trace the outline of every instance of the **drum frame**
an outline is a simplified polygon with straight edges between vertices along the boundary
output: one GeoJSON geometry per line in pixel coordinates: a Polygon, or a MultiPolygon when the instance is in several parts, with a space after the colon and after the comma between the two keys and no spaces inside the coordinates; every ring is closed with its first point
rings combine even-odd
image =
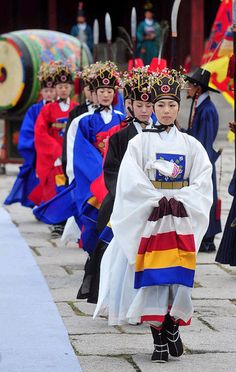
{"type": "Polygon", "coordinates": [[[14,144],[13,137],[15,135],[19,135],[20,128],[23,120],[24,116],[17,115],[5,116],[5,118],[2,114],[0,117],[4,122],[3,127],[3,132],[2,139],[0,145],[0,165],[9,163],[16,164],[22,164],[23,160],[19,154],[17,150],[17,144],[18,143],[14,144]]]}

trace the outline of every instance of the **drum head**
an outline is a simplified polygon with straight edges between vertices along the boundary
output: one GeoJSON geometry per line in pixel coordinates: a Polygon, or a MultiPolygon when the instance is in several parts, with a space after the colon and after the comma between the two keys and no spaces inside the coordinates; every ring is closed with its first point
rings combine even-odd
{"type": "Polygon", "coordinates": [[[21,58],[21,54],[18,48],[12,40],[7,40],[1,37],[0,42],[0,110],[6,110],[12,108],[16,105],[20,98],[23,92],[24,88],[24,78],[23,67],[21,58]]]}

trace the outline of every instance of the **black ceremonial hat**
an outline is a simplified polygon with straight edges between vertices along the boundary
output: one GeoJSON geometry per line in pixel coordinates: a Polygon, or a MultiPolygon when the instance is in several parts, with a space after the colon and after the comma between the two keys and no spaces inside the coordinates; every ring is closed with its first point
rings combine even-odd
{"type": "Polygon", "coordinates": [[[211,78],[211,73],[205,69],[199,68],[191,75],[193,76],[187,76],[186,74],[186,80],[195,85],[198,85],[208,90],[216,93],[220,93],[218,90],[214,89],[209,86],[210,76],[211,78]]]}
{"type": "Polygon", "coordinates": [[[174,78],[176,77],[169,75],[163,75],[159,77],[158,77],[155,86],[154,84],[154,88],[156,92],[156,97],[155,102],[162,99],[172,99],[178,102],[179,103],[181,99],[180,95],[181,85],[179,81],[174,78]]]}

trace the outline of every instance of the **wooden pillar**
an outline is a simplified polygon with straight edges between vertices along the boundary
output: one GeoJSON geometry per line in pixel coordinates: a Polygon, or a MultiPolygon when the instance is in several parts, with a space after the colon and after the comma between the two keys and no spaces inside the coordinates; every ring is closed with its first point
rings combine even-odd
{"type": "Polygon", "coordinates": [[[193,71],[195,68],[200,66],[201,62],[201,58],[203,53],[204,45],[204,0],[195,0],[190,2],[192,6],[191,11],[192,18],[191,25],[191,39],[190,43],[191,43],[190,47],[191,53],[191,67],[193,71]]]}
{"type": "Polygon", "coordinates": [[[178,16],[178,22],[177,27],[178,31],[177,46],[177,66],[185,66],[186,60],[186,59],[190,54],[190,49],[191,31],[190,33],[191,27],[191,4],[192,0],[191,1],[187,0],[182,0],[180,4],[180,6],[178,16]]]}
{"type": "Polygon", "coordinates": [[[57,30],[57,0],[48,0],[48,28],[51,30],[57,30]]]}

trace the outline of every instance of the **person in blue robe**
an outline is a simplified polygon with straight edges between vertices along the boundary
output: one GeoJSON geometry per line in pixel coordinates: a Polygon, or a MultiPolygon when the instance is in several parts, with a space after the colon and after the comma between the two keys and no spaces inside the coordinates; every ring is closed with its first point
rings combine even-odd
{"type": "Polygon", "coordinates": [[[188,132],[191,135],[201,142],[207,152],[213,168],[212,174],[213,190],[213,203],[210,214],[210,220],[208,229],[204,237],[199,252],[211,252],[216,250],[214,240],[215,235],[221,232],[221,225],[220,214],[218,208],[217,186],[215,162],[216,162],[221,153],[221,149],[217,152],[213,149],[213,144],[216,138],[218,132],[219,124],[218,114],[216,108],[209,95],[209,91],[217,93],[220,92],[210,87],[209,88],[210,72],[202,68],[198,68],[191,77],[189,76],[186,77],[189,83],[188,92],[188,97],[193,99],[195,107],[195,111],[192,118],[190,117],[188,132]]]}
{"type": "Polygon", "coordinates": [[[95,228],[98,210],[100,204],[97,199],[103,198],[107,191],[101,177],[103,157],[105,150],[105,145],[110,135],[121,128],[122,122],[125,118],[123,114],[112,107],[115,89],[118,82],[116,74],[111,71],[114,65],[109,62],[100,65],[98,76],[91,81],[97,96],[96,99],[100,105],[94,113],[87,113],[78,117],[78,127],[74,145],[69,148],[74,149],[74,153],[70,155],[74,161],[74,167],[73,176],[69,177],[70,181],[70,185],[58,195],[37,208],[35,208],[33,212],[38,219],[46,223],[57,223],[63,213],[66,220],[73,215],[80,229],[82,229],[82,237],[80,241],[86,251],[92,252],[94,246],[94,242],[97,238],[97,232],[95,228]],[[93,191],[89,190],[94,180],[93,191]],[[96,197],[92,196],[95,191],[96,197]]]}
{"type": "Polygon", "coordinates": [[[112,104],[114,96],[115,88],[118,82],[116,74],[112,67],[105,63],[99,70],[93,82],[97,95],[100,106],[92,115],[87,115],[81,118],[77,132],[74,145],[74,172],[76,184],[76,202],[78,211],[79,219],[75,218],[78,225],[82,224],[81,241],[83,249],[90,254],[92,253],[98,240],[98,232],[96,226],[98,211],[101,203],[107,192],[102,175],[102,167],[107,141],[110,135],[121,128],[121,124],[125,117],[122,113],[113,109],[112,104]]]}
{"type": "MultiPolygon", "coordinates": [[[[67,146],[67,134],[71,123],[78,128],[80,120],[83,116],[84,111],[80,111],[84,109],[83,105],[77,105],[70,113],[69,119],[74,119],[69,122],[65,133],[66,137],[66,142],[64,137],[63,147],[64,155],[62,155],[62,163],[64,162],[65,175],[68,179],[68,187],[63,191],[48,201],[35,208],[33,212],[37,219],[47,224],[55,224],[59,222],[61,218],[61,213],[67,219],[78,214],[76,211],[75,194],[75,185],[74,174],[72,174],[73,166],[73,159],[69,172],[67,168],[67,153],[71,154],[71,158],[73,158],[73,150],[75,138],[75,127],[73,130],[73,135],[69,137],[68,141],[71,146],[67,146]]],[[[93,105],[91,109],[87,109],[87,114],[92,114],[97,107],[98,109],[98,104],[96,92],[93,85],[93,78],[94,76],[92,72],[94,68],[97,68],[97,64],[93,64],[84,69],[82,76],[84,80],[84,84],[88,86],[91,93],[89,104],[92,100],[93,105]]],[[[114,111],[121,111],[123,114],[124,106],[123,97],[117,89],[112,104],[114,111]],[[118,110],[119,107],[122,110],[118,110]]]]}
{"type": "Polygon", "coordinates": [[[125,113],[124,99],[119,91],[117,91],[117,102],[114,102],[113,107],[114,109],[119,111],[123,113],[124,115],[125,113]]]}
{"type": "Polygon", "coordinates": [[[24,160],[13,186],[9,194],[4,202],[5,205],[9,205],[18,202],[23,206],[33,208],[36,203],[29,199],[30,193],[39,185],[39,180],[36,174],[35,165],[36,167],[36,155],[34,139],[34,129],[37,118],[43,106],[47,103],[53,101],[56,97],[55,89],[53,86],[53,81],[51,76],[46,74],[46,75],[42,73],[43,66],[39,78],[41,81],[41,89],[40,93],[43,99],[32,105],[27,111],[21,126],[18,143],[18,152],[24,160]]]}

